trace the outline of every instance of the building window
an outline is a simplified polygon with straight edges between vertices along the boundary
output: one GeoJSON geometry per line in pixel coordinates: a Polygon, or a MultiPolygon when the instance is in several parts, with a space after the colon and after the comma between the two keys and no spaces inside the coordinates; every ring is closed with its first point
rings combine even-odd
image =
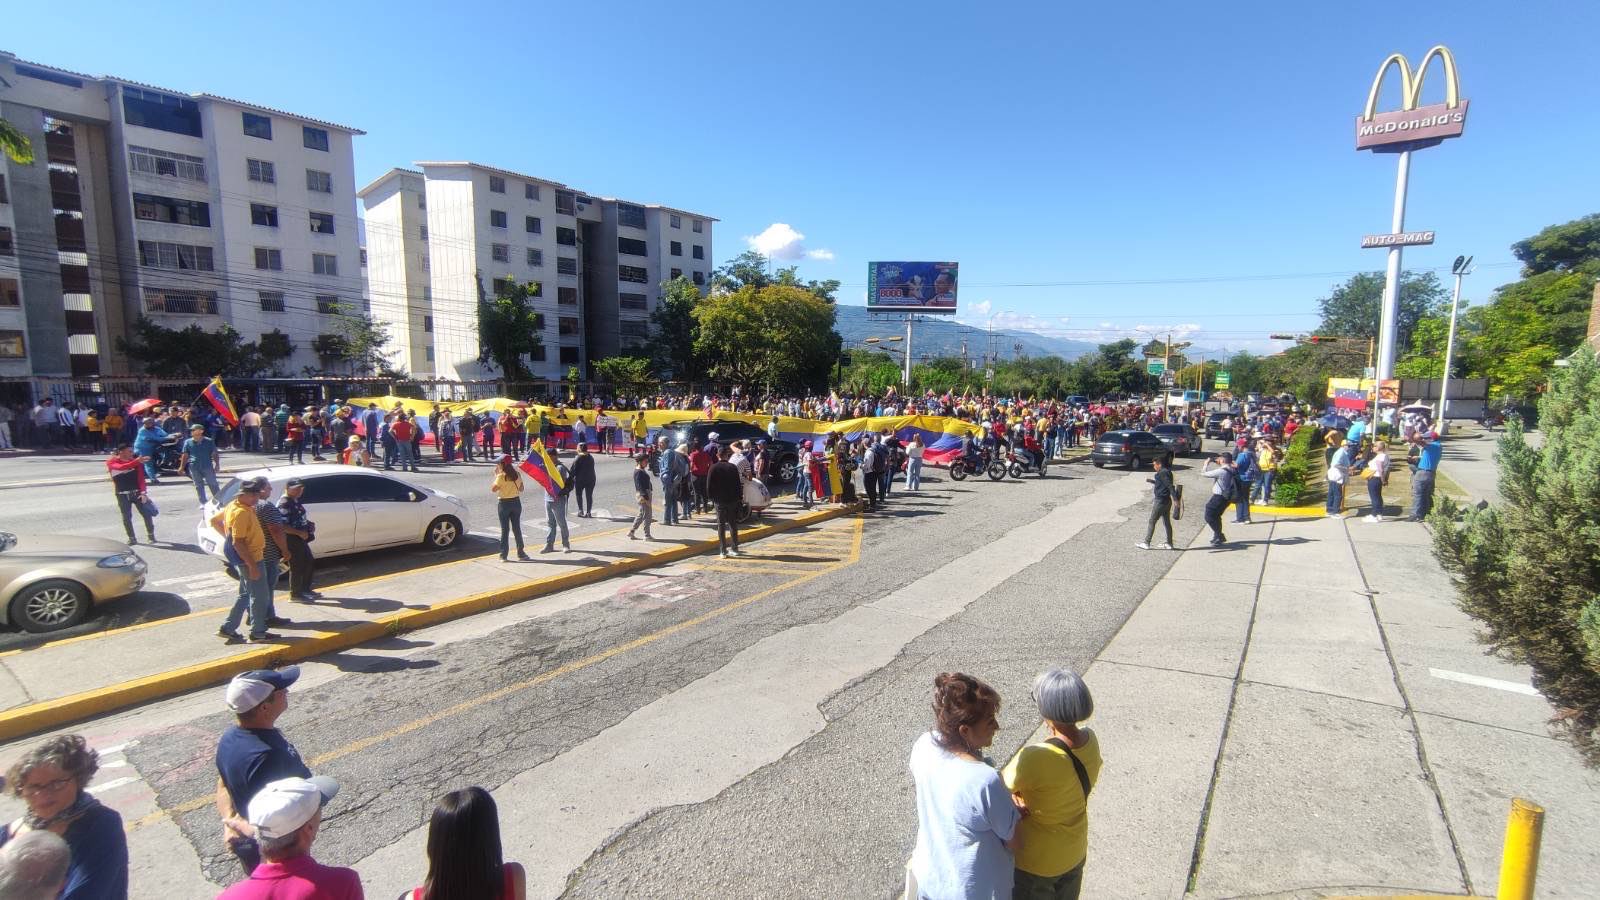
{"type": "Polygon", "coordinates": [[[308,169],[306,169],[306,180],[307,190],[315,192],[326,193],[332,193],[332,184],[331,173],[308,169]]]}
{"type": "Polygon", "coordinates": [[[569,366],[576,365],[580,362],[580,352],[578,347],[561,347],[559,354],[560,364],[569,366]]]}
{"type": "Polygon", "coordinates": [[[683,256],[682,243],[678,241],[670,241],[670,255],[675,256],[683,256]]]}
{"type": "Polygon", "coordinates": [[[283,292],[259,291],[258,296],[260,311],[282,313],[286,311],[285,302],[285,296],[283,292]]]}
{"type": "Polygon", "coordinates": [[[203,291],[186,291],[155,289],[145,288],[144,293],[144,309],[146,313],[192,315],[215,315],[218,311],[217,296],[215,292],[203,291]]]}
{"type": "Polygon", "coordinates": [[[647,295],[640,293],[635,293],[623,292],[619,294],[619,305],[621,309],[642,310],[646,310],[648,306],[647,295]]]}
{"type": "Polygon", "coordinates": [[[431,287],[425,285],[423,288],[423,302],[431,302],[432,298],[431,291],[431,287]]]}
{"type": "Polygon", "coordinates": [[[619,323],[619,334],[624,337],[649,338],[649,323],[644,320],[621,319],[619,323]]]}
{"type": "Polygon", "coordinates": [[[558,322],[558,335],[565,336],[577,335],[579,332],[579,320],[575,317],[559,317],[558,322]]]}
{"type": "Polygon", "coordinates": [[[692,223],[692,229],[694,233],[703,233],[703,221],[695,218],[692,223]]]}
{"type": "Polygon", "coordinates": [[[342,305],[337,295],[316,295],[315,299],[318,313],[328,315],[343,315],[343,310],[342,305]]]}
{"type": "Polygon", "coordinates": [[[704,274],[700,271],[695,271],[693,274],[693,282],[698,286],[703,286],[705,282],[704,279],[704,274]]]}
{"type": "Polygon", "coordinates": [[[251,203],[250,207],[252,225],[278,228],[278,212],[276,206],[256,203],[251,203]]]}
{"type": "Polygon", "coordinates": [[[321,234],[335,234],[334,218],[333,214],[317,212],[309,212],[309,218],[310,232],[321,234]]]}
{"type": "Polygon", "coordinates": [[[183,154],[136,146],[129,146],[130,166],[135,173],[179,178],[205,183],[206,179],[205,161],[201,158],[183,154]]]}
{"type": "Polygon", "coordinates": [[[527,233],[538,234],[542,233],[542,222],[539,217],[531,216],[525,216],[525,230],[527,233]]]}
{"type": "Polygon", "coordinates": [[[532,183],[527,183],[525,186],[525,199],[532,201],[540,201],[540,186],[532,183]]]}
{"type": "Polygon", "coordinates": [[[704,247],[701,245],[694,245],[692,249],[692,258],[699,260],[704,260],[704,247]]]}
{"type": "Polygon", "coordinates": [[[506,296],[512,293],[516,284],[515,280],[509,276],[493,277],[491,284],[493,295],[497,297],[506,296]]]}
{"type": "Polygon", "coordinates": [[[270,117],[248,112],[242,112],[243,124],[243,133],[247,136],[269,140],[272,140],[272,126],[270,117]]]}
{"type": "Polygon", "coordinates": [[[421,268],[426,271],[430,269],[430,258],[428,254],[424,253],[421,258],[421,268]]]}
{"type": "Polygon", "coordinates": [[[0,204],[9,203],[9,199],[6,186],[6,182],[4,173],[0,173],[0,204]]]}
{"type": "Polygon", "coordinates": [[[123,86],[123,101],[125,120],[129,124],[198,137],[202,136],[201,120],[197,102],[192,99],[174,96],[152,91],[123,86]]]}
{"type": "Polygon", "coordinates": [[[24,332],[18,330],[0,330],[0,359],[26,359],[24,332]]]}
{"type": "Polygon", "coordinates": [[[209,227],[209,204],[202,202],[135,193],[133,196],[136,219],[199,227],[209,227]]]}
{"type": "Polygon", "coordinates": [[[491,244],[491,251],[492,260],[496,262],[509,262],[509,246],[505,244],[491,244]]]}
{"type": "Polygon", "coordinates": [[[434,359],[434,349],[432,346],[424,347],[425,351],[425,359],[431,363],[434,359]]]}
{"type": "Polygon", "coordinates": [[[425,223],[420,226],[420,237],[423,241],[427,241],[429,237],[428,227],[425,223]]]}
{"type": "Polygon", "coordinates": [[[141,240],[138,244],[141,266],[148,267],[181,270],[214,271],[213,252],[211,246],[204,246],[141,240]]]}
{"type": "Polygon", "coordinates": [[[670,278],[673,279],[681,278],[683,273],[683,269],[674,267],[670,271],[670,278]]]}
{"type": "Polygon", "coordinates": [[[642,229],[646,227],[646,217],[644,208],[635,205],[619,203],[617,207],[618,215],[618,222],[620,226],[637,228],[642,229]]]}
{"type": "Polygon", "coordinates": [[[529,355],[531,360],[535,362],[542,362],[546,360],[546,348],[541,344],[532,349],[529,355]]]}
{"type": "Polygon", "coordinates": [[[264,248],[258,247],[254,248],[255,268],[259,270],[265,270],[282,271],[281,250],[274,248],[264,248]]]}
{"type": "Polygon", "coordinates": [[[337,256],[333,254],[312,253],[313,274],[333,276],[338,276],[337,256]]]}
{"type": "Polygon", "coordinates": [[[556,191],[556,210],[558,214],[575,215],[576,200],[574,192],[561,190],[556,191]]]}
{"type": "Polygon", "coordinates": [[[669,217],[669,224],[672,229],[681,229],[681,216],[676,214],[671,214],[669,217]]]}
{"type": "Polygon", "coordinates": [[[307,126],[303,126],[303,145],[307,148],[327,152],[330,148],[328,130],[307,126]]]}
{"type": "Polygon", "coordinates": [[[622,265],[618,265],[618,280],[633,283],[648,283],[648,269],[641,267],[622,265]]]}
{"type": "Polygon", "coordinates": [[[367,250],[364,246],[358,249],[359,257],[359,266],[364,269],[368,266],[368,255],[367,250]]]}
{"type": "Polygon", "coordinates": [[[15,256],[14,248],[13,230],[9,227],[0,227],[0,256],[15,256]]]}
{"type": "Polygon", "coordinates": [[[648,247],[645,241],[637,239],[618,237],[618,252],[623,254],[639,256],[648,256],[648,247]]]}
{"type": "Polygon", "coordinates": [[[561,286],[558,289],[558,304],[563,305],[577,305],[578,301],[577,287],[561,286]]]}
{"type": "Polygon", "coordinates": [[[503,177],[490,175],[489,178],[489,188],[490,192],[505,194],[506,192],[506,182],[503,177]]]}
{"type": "Polygon", "coordinates": [[[433,329],[433,317],[430,315],[423,315],[423,331],[432,333],[433,329]]]}
{"type": "Polygon", "coordinates": [[[542,267],[543,263],[542,250],[538,248],[526,248],[526,261],[528,266],[533,267],[542,267]]]}
{"type": "Polygon", "coordinates": [[[417,196],[419,209],[426,209],[427,207],[425,194],[418,194],[417,196]]]}
{"type": "Polygon", "coordinates": [[[0,307],[20,307],[20,294],[19,283],[14,279],[0,279],[0,307]]]}
{"type": "Polygon", "coordinates": [[[576,246],[576,232],[574,228],[558,227],[556,239],[558,244],[569,246],[576,246]]]}
{"type": "Polygon", "coordinates": [[[270,161],[247,159],[247,178],[251,181],[267,184],[275,184],[275,165],[270,161]]]}
{"type": "Polygon", "coordinates": [[[489,210],[489,219],[491,227],[503,229],[507,227],[507,215],[504,210],[489,210]]]}
{"type": "Polygon", "coordinates": [[[558,274],[565,275],[578,275],[578,263],[576,258],[562,257],[558,257],[557,266],[558,274]]]}

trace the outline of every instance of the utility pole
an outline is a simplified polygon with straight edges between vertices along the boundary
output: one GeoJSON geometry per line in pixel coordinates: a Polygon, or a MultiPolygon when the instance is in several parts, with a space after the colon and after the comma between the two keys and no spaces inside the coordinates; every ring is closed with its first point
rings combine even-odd
{"type": "Polygon", "coordinates": [[[1471,270],[1472,256],[1458,256],[1451,269],[1455,279],[1443,372],[1441,381],[1438,419],[1441,434],[1449,429],[1446,420],[1448,409],[1448,392],[1457,322],[1457,315],[1463,279],[1471,270]]]}
{"type": "Polygon", "coordinates": [[[904,355],[903,383],[909,393],[910,388],[912,351],[912,340],[914,315],[908,313],[906,317],[906,329],[904,355]]]}

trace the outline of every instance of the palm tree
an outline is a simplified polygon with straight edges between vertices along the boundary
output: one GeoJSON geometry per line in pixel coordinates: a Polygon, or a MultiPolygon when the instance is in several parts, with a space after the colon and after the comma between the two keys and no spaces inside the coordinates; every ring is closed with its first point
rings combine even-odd
{"type": "Polygon", "coordinates": [[[34,160],[34,155],[30,140],[21,130],[7,120],[0,118],[0,150],[14,162],[25,165],[31,164],[34,160]]]}

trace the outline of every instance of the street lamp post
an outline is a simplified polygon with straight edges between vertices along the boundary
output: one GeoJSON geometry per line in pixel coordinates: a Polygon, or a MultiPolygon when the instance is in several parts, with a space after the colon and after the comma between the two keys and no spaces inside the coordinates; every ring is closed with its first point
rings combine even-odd
{"type": "Polygon", "coordinates": [[[1453,350],[1457,325],[1457,314],[1463,279],[1471,270],[1472,256],[1458,256],[1451,269],[1455,279],[1443,372],[1441,381],[1438,422],[1441,432],[1449,430],[1446,418],[1448,410],[1448,389],[1453,357],[1453,350]]]}

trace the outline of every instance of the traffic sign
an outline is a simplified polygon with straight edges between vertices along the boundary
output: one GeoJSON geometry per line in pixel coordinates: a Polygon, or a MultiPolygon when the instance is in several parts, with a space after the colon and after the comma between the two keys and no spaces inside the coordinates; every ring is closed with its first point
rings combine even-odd
{"type": "Polygon", "coordinates": [[[1161,375],[1165,370],[1166,365],[1164,360],[1153,358],[1147,358],[1147,374],[1152,375],[1161,375]]]}
{"type": "Polygon", "coordinates": [[[993,381],[995,374],[995,370],[992,368],[985,368],[985,381],[993,381]]]}
{"type": "Polygon", "coordinates": [[[1225,370],[1218,370],[1215,374],[1214,388],[1218,390],[1228,389],[1231,385],[1231,374],[1225,370]]]}

